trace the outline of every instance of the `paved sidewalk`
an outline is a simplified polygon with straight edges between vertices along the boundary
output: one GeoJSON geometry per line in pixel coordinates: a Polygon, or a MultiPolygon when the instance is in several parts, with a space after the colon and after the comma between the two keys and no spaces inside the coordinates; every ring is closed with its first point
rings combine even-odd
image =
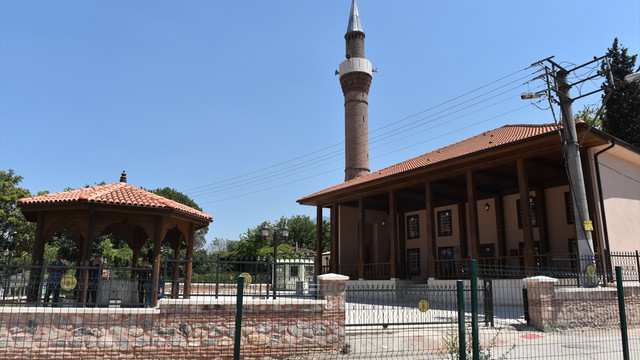
{"type": "MultiPolygon", "coordinates": [[[[307,356],[305,359],[448,359],[446,340],[457,345],[457,311],[446,309],[433,309],[423,312],[414,307],[352,303],[346,303],[346,343],[340,353],[307,356]]],[[[620,330],[615,328],[583,328],[549,332],[542,332],[526,324],[520,307],[501,307],[495,309],[494,327],[485,327],[482,315],[479,319],[480,346],[491,351],[491,359],[534,359],[593,360],[623,359],[621,335],[620,330]]],[[[640,328],[631,328],[629,332],[629,345],[633,359],[640,359],[640,328]]],[[[468,326],[466,337],[468,343],[471,338],[471,313],[465,313],[468,326]]]]}
{"type": "MultiPolygon", "coordinates": [[[[495,335],[495,344],[489,348],[492,355],[491,359],[537,359],[594,360],[623,359],[620,329],[577,329],[555,332],[540,332],[531,327],[517,327],[493,328],[480,327],[479,332],[483,344],[487,346],[495,335]]],[[[390,326],[385,329],[372,329],[347,332],[348,347],[344,349],[346,353],[327,354],[305,357],[305,359],[443,359],[449,359],[442,341],[448,328],[440,326],[429,326],[429,330],[416,336],[417,329],[396,329],[390,326]]],[[[629,331],[631,359],[640,359],[640,327],[629,331]]],[[[467,334],[468,342],[471,334],[467,334]]]]}

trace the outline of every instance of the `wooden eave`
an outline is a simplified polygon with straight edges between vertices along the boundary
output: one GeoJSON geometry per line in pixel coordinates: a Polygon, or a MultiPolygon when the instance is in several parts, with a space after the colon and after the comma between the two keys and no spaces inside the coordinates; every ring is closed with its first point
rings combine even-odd
{"type": "MultiPolygon", "coordinates": [[[[436,181],[463,174],[467,171],[476,171],[514,162],[520,159],[533,159],[556,154],[561,157],[562,147],[558,133],[554,131],[546,133],[483,150],[441,161],[433,165],[429,165],[338,189],[298,200],[301,205],[326,206],[351,202],[360,198],[371,197],[381,193],[422,185],[426,180],[436,181]]],[[[603,132],[592,129],[588,137],[583,144],[584,148],[607,144],[611,137],[603,132]]],[[[585,123],[577,124],[578,138],[582,139],[588,127],[585,123]]]]}
{"type": "Polygon", "coordinates": [[[77,210],[97,212],[108,212],[129,215],[146,216],[153,217],[158,216],[176,218],[180,220],[194,223],[198,229],[208,226],[211,221],[198,216],[175,209],[169,208],[161,208],[102,203],[83,200],[70,202],[50,203],[22,204],[19,206],[23,214],[28,221],[36,222],[40,212],[44,213],[62,211],[72,211],[77,210]]]}

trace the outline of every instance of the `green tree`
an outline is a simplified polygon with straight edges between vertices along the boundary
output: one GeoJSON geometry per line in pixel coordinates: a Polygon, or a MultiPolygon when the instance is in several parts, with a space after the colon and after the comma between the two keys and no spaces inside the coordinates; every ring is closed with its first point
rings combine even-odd
{"type": "Polygon", "coordinates": [[[598,129],[602,129],[602,116],[595,118],[597,110],[591,105],[588,105],[584,107],[584,109],[579,111],[575,113],[574,118],[575,121],[583,121],[593,126],[598,129]]]}
{"type": "MultiPolygon", "coordinates": [[[[164,187],[149,191],[153,193],[164,197],[195,209],[199,211],[203,211],[201,207],[199,207],[196,202],[186,195],[172,188],[164,187]]],[[[204,227],[196,231],[194,237],[194,250],[204,249],[206,242],[205,236],[208,231],[208,227],[204,227]]]]}
{"type": "Polygon", "coordinates": [[[23,252],[29,252],[32,247],[35,236],[35,224],[31,223],[26,220],[18,207],[18,199],[31,196],[30,192],[26,189],[17,186],[24,179],[11,169],[7,171],[1,170],[0,173],[0,252],[0,256],[4,256],[4,250],[16,252],[16,256],[23,252]]]}
{"type": "Polygon", "coordinates": [[[233,246],[238,242],[232,240],[215,237],[211,242],[207,245],[206,250],[210,255],[217,254],[221,254],[227,252],[233,251],[237,248],[233,246]]]}
{"type": "MultiPolygon", "coordinates": [[[[270,223],[266,221],[254,228],[248,229],[246,233],[240,235],[240,241],[236,250],[233,255],[245,258],[252,258],[258,256],[261,249],[269,247],[269,242],[263,237],[261,232],[263,226],[267,225],[267,227],[270,223]]],[[[272,239],[271,232],[268,238],[272,239]]],[[[265,252],[266,250],[262,251],[265,252]]]]}
{"type": "MultiPolygon", "coordinates": [[[[285,258],[303,258],[307,256],[305,249],[315,253],[316,225],[307,215],[295,215],[289,218],[282,217],[272,225],[268,220],[255,227],[248,229],[246,233],[241,235],[241,237],[236,254],[243,257],[267,256],[273,254],[273,244],[272,244],[274,232],[278,232],[278,257],[285,258]],[[269,234],[266,240],[262,235],[262,229],[266,224],[269,228],[269,234]],[[289,237],[285,239],[282,233],[285,223],[289,229],[289,237]],[[296,243],[298,248],[296,252],[296,243]]],[[[328,222],[322,221],[323,252],[329,250],[330,227],[328,222]]]]}
{"type": "MultiPolygon", "coordinates": [[[[293,215],[293,216],[285,220],[290,230],[289,244],[293,246],[297,244],[300,249],[307,249],[315,252],[316,246],[316,224],[306,215],[293,215]]],[[[328,251],[330,238],[329,228],[329,223],[323,219],[322,224],[322,235],[323,251],[328,251]]]]}
{"type": "Polygon", "coordinates": [[[101,254],[102,258],[106,260],[109,266],[122,267],[126,267],[130,265],[133,254],[133,252],[125,242],[117,239],[111,235],[104,235],[96,239],[96,246],[94,246],[94,254],[101,254]]]}
{"type": "Polygon", "coordinates": [[[633,55],[628,55],[628,49],[618,44],[618,40],[616,37],[612,46],[609,50],[609,56],[615,87],[613,87],[608,78],[602,86],[604,90],[603,98],[611,91],[611,96],[605,105],[605,110],[602,122],[602,130],[635,146],[640,148],[640,82],[628,83],[624,81],[624,77],[629,74],[640,70],[640,68],[635,68],[637,54],[633,55]]]}

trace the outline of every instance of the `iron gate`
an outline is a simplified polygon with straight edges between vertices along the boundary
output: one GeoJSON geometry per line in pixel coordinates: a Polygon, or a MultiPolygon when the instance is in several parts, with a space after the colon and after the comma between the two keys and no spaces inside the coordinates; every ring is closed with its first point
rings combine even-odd
{"type": "MultiPolygon", "coordinates": [[[[408,356],[430,356],[437,357],[442,349],[442,342],[444,334],[457,325],[458,317],[458,302],[456,292],[456,284],[453,280],[436,284],[384,284],[372,282],[354,282],[347,285],[345,302],[347,343],[343,352],[352,358],[397,355],[408,356]]],[[[480,300],[479,313],[484,315],[485,325],[493,324],[491,293],[491,281],[479,284],[478,295],[480,300]]],[[[471,289],[468,283],[465,287],[465,302],[471,302],[471,289]]],[[[465,314],[465,322],[471,322],[471,315],[470,311],[465,314]]],[[[472,309],[467,304],[466,309],[472,309]]]]}

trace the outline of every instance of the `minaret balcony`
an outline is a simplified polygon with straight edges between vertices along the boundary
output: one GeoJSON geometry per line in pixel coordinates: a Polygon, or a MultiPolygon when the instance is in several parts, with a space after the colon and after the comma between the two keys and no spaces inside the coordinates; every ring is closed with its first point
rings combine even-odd
{"type": "Polygon", "coordinates": [[[351,58],[342,62],[339,66],[339,73],[341,77],[351,72],[363,72],[372,75],[372,65],[370,61],[364,58],[351,58]]]}

